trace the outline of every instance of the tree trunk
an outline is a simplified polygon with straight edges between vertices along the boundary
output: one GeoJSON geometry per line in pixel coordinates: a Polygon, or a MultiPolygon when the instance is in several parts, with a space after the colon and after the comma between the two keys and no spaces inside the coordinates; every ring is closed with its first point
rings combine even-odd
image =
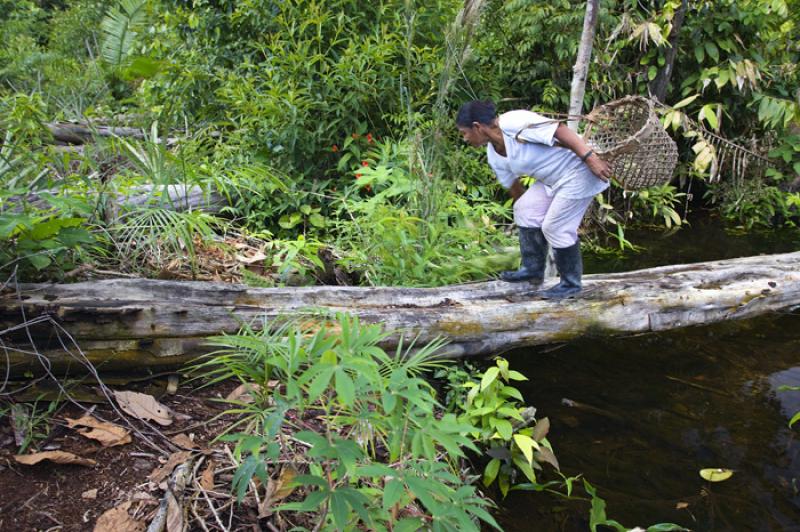
{"type": "MultiPolygon", "coordinates": [[[[14,375],[38,366],[35,350],[47,357],[54,367],[75,366],[76,349],[71,346],[66,332],[76,341],[89,361],[104,368],[137,368],[145,370],[182,363],[209,350],[203,344],[206,337],[235,332],[245,323],[260,327],[264,319],[299,315],[308,320],[319,320],[319,310],[353,313],[366,323],[382,323],[388,331],[402,331],[406,339],[417,338],[417,346],[442,336],[450,341],[446,351],[450,356],[491,355],[517,347],[564,342],[587,335],[608,336],[656,331],[751,317],[764,313],[790,310],[800,306],[800,252],[685,265],[668,266],[625,273],[586,275],[582,297],[561,301],[539,300],[526,284],[512,284],[494,281],[433,288],[314,287],[259,289],[233,284],[120,279],[70,284],[28,284],[0,292],[0,337],[14,375]],[[32,347],[28,332],[36,343],[32,347]]],[[[385,342],[386,349],[397,345],[401,334],[392,334],[385,342]]],[[[0,356],[0,373],[4,373],[3,360],[0,356]]]]}
{"type": "MultiPolygon", "coordinates": [[[[582,34],[577,56],[576,62],[573,68],[573,77],[571,87],[569,114],[571,116],[576,116],[581,115],[589,64],[591,57],[594,36],[596,29],[599,6],[599,0],[588,0],[586,10],[582,34]]],[[[577,130],[578,124],[578,120],[569,120],[568,124],[571,130],[577,130]]]]}
{"type": "Polygon", "coordinates": [[[672,22],[673,26],[668,38],[669,46],[666,50],[665,55],[665,65],[659,71],[656,77],[649,85],[649,91],[651,96],[664,103],[669,82],[674,68],[674,64],[677,53],[679,36],[685,17],[688,6],[688,0],[682,0],[681,4],[675,13],[672,22]]]}

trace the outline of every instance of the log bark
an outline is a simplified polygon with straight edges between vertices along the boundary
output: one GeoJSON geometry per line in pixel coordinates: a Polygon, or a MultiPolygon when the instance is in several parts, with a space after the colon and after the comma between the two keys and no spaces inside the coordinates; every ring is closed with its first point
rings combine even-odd
{"type": "Polygon", "coordinates": [[[563,342],[587,335],[621,335],[659,331],[796,309],[800,306],[800,252],[662,267],[623,273],[586,275],[582,297],[558,302],[538,299],[528,286],[493,281],[434,288],[313,287],[260,289],[231,284],[120,279],[70,284],[28,284],[0,293],[0,335],[14,374],[36,365],[29,339],[34,337],[35,347],[57,367],[74,361],[61,344],[68,338],[58,328],[71,334],[91,362],[106,368],[138,367],[143,368],[179,364],[210,349],[202,345],[207,336],[236,332],[244,322],[260,327],[264,319],[303,314],[310,320],[319,319],[318,310],[350,312],[365,322],[383,324],[387,330],[396,331],[385,342],[386,349],[397,345],[401,335],[425,343],[442,336],[450,341],[446,351],[449,356],[490,355],[519,347],[563,342]],[[20,323],[41,320],[27,328],[19,328],[20,323]]]}

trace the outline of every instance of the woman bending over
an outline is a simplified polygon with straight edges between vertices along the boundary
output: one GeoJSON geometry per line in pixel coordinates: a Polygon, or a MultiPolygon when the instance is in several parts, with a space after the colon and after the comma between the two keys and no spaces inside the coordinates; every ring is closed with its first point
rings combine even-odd
{"type": "Polygon", "coordinates": [[[501,185],[509,191],[514,203],[514,220],[519,229],[521,265],[519,270],[501,273],[501,279],[510,282],[528,281],[535,284],[543,283],[548,243],[553,247],[560,280],[557,285],[540,293],[541,297],[554,299],[572,296],[581,291],[582,262],[577,230],[594,196],[606,189],[611,175],[610,166],[593,152],[582,138],[563,124],[527,110],[515,110],[497,116],[494,104],[488,101],[471,101],[461,106],[456,119],[458,128],[466,142],[475,147],[487,146],[488,161],[501,185]],[[528,175],[536,180],[526,191],[518,179],[528,175]]]}

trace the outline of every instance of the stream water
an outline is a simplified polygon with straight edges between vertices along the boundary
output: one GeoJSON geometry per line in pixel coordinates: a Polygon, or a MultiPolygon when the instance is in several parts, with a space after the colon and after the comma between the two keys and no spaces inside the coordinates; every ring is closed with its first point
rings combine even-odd
{"type": "MultiPolygon", "coordinates": [[[[800,385],[800,313],[624,338],[589,338],[563,346],[515,351],[507,355],[512,367],[531,378],[519,387],[528,403],[537,407],[539,417],[548,416],[552,424],[550,438],[565,475],[582,474],[606,501],[608,517],[631,527],[671,521],[694,530],[800,531],[800,423],[790,430],[788,421],[800,408],[800,392],[778,391],[779,385],[800,385]],[[704,468],[731,468],[735,474],[725,482],[709,483],[697,473],[704,468]]],[[[650,243],[648,250],[621,261],[586,260],[588,272],[624,270],[800,249],[800,231],[764,234],[727,232],[719,224],[698,219],[692,228],[664,238],[657,235],[634,234],[634,241],[650,243]]],[[[499,504],[498,521],[508,531],[588,530],[589,504],[539,493],[513,492],[499,504]]]]}

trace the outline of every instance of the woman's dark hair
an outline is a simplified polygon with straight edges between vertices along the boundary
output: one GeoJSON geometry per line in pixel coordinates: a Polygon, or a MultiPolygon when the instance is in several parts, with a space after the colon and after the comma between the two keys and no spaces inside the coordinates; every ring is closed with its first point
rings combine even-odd
{"type": "Polygon", "coordinates": [[[474,100],[466,103],[461,106],[457,115],[456,122],[457,126],[469,128],[476,122],[483,124],[490,125],[496,117],[496,111],[495,104],[489,100],[485,101],[474,100]]]}

